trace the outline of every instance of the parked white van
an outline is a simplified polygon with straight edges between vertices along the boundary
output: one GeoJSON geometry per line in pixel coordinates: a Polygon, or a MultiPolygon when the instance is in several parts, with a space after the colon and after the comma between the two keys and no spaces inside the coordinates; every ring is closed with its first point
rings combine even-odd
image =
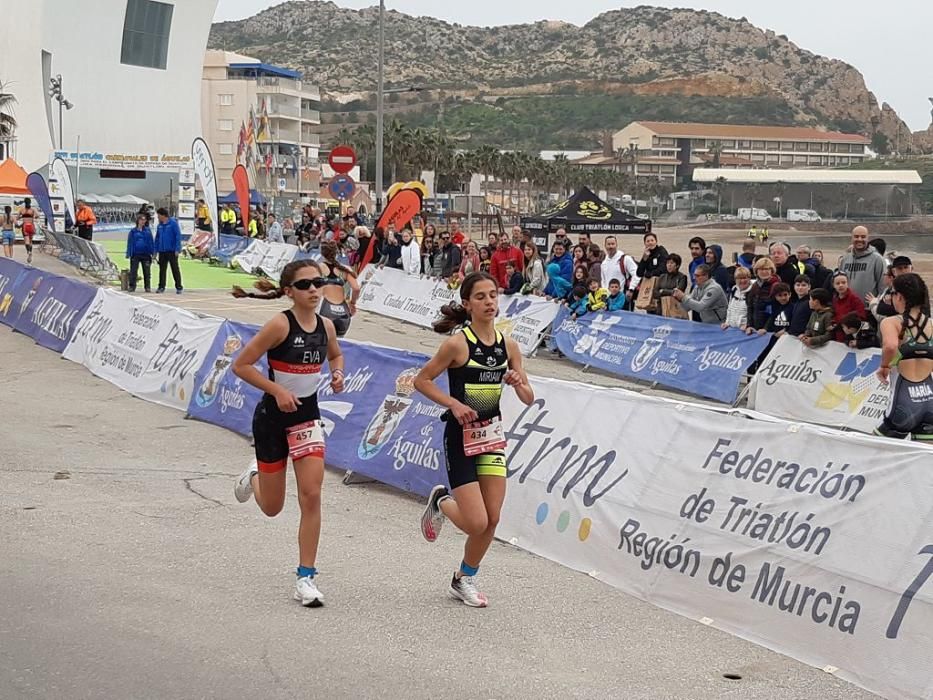
{"type": "Polygon", "coordinates": [[[807,222],[821,222],[822,220],[819,214],[815,210],[809,209],[788,209],[786,212],[786,221],[807,222]]]}
{"type": "Polygon", "coordinates": [[[740,208],[737,213],[740,220],[745,221],[771,221],[772,219],[771,215],[765,209],[755,208],[740,208]]]}

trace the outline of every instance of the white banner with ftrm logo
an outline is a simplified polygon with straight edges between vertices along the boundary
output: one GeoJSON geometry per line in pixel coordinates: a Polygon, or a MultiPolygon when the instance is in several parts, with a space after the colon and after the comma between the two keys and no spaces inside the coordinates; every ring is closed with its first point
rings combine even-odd
{"type": "Polygon", "coordinates": [[[856,350],[836,341],[811,350],[794,337],[785,336],[779,339],[754,376],[749,394],[749,406],[760,412],[779,417],[871,433],[881,424],[889,402],[890,388],[875,376],[881,364],[881,351],[877,349],[856,350]]]}
{"type": "Polygon", "coordinates": [[[185,411],[192,393],[195,377],[222,323],[222,319],[210,317],[203,318],[183,309],[157,303],[111,290],[100,289],[62,355],[67,359],[83,365],[96,375],[141,398],[185,411]]]}
{"type": "MultiPolygon", "coordinates": [[[[358,308],[428,328],[440,317],[441,308],[448,303],[460,301],[459,290],[451,290],[446,281],[433,278],[408,275],[400,270],[367,266],[359,278],[363,288],[358,303],[358,308]]],[[[550,327],[560,308],[558,304],[541,297],[529,295],[499,296],[499,317],[496,328],[516,341],[524,355],[530,355],[538,346],[542,334],[550,327]]]]}
{"type": "Polygon", "coordinates": [[[767,419],[751,420],[747,415],[566,382],[534,378],[535,402],[526,408],[507,390],[504,406],[509,468],[508,493],[497,537],[594,577],[644,600],[783,653],[888,697],[929,697],[933,681],[933,531],[933,450],[927,447],[767,419]]]}
{"type": "Polygon", "coordinates": [[[246,273],[252,273],[260,269],[260,267],[270,250],[270,244],[260,240],[253,240],[247,248],[233,258],[233,262],[246,273]]]}

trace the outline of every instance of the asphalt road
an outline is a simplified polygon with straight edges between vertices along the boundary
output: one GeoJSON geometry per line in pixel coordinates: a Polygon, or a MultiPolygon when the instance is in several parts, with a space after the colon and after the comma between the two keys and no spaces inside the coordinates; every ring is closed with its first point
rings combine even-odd
{"type": "Polygon", "coordinates": [[[297,505],[292,484],[284,513],[274,520],[263,517],[253,503],[235,503],[232,482],[251,454],[247,442],[229,432],[184,419],[178,412],[138,400],[1,326],[0,353],[6,360],[0,380],[0,413],[3,417],[0,502],[0,698],[286,698],[664,698],[859,698],[872,696],[818,670],[639,601],[590,578],[501,543],[494,543],[480,577],[492,604],[485,610],[469,609],[446,596],[446,583],[460,557],[463,538],[448,525],[437,544],[428,545],[417,532],[420,502],[376,485],[343,486],[337,473],[326,475],[320,585],[328,603],[323,609],[304,609],[291,599],[296,554],[297,505]]]}

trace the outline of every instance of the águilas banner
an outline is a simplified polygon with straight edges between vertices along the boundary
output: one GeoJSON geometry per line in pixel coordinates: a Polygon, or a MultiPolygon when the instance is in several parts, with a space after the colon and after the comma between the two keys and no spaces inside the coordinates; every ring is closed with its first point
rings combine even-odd
{"type": "Polygon", "coordinates": [[[246,168],[240,164],[235,167],[232,174],[232,177],[244,228],[244,232],[248,233],[250,204],[249,180],[246,168]]]}
{"type": "Polygon", "coordinates": [[[503,414],[508,442],[508,491],[497,536],[522,548],[592,576],[641,599],[810,664],[889,698],[928,698],[933,682],[930,654],[933,624],[933,524],[928,495],[933,491],[933,448],[802,425],[792,433],[784,421],[750,420],[747,415],[580,384],[532,378],[536,399],[530,408],[519,403],[512,391],[504,392],[503,414]]]}
{"type": "Polygon", "coordinates": [[[770,336],[747,335],[735,329],[722,330],[720,326],[627,312],[591,313],[574,320],[567,307],[562,307],[554,323],[556,345],[565,356],[578,363],[596,367],[617,375],[652,382],[727,403],[734,402],[741,376],[767,346],[770,336]]]}
{"type": "Polygon", "coordinates": [[[204,140],[199,137],[192,142],[192,158],[195,172],[204,195],[210,213],[212,230],[216,242],[219,229],[217,183],[214,165],[210,149],[204,140]]]}
{"type": "Polygon", "coordinates": [[[33,172],[27,176],[26,183],[36,202],[45,216],[48,225],[52,231],[56,231],[54,215],[48,187],[44,177],[39,172],[33,172]]]}
{"type": "Polygon", "coordinates": [[[39,345],[62,353],[95,296],[96,289],[87,284],[53,274],[44,274],[33,277],[28,289],[21,288],[22,300],[14,327],[16,331],[32,337],[39,345]]]}
{"type": "MultiPolygon", "coordinates": [[[[55,158],[50,166],[49,190],[53,211],[56,215],[60,214],[63,222],[67,211],[73,225],[76,220],[75,193],[67,166],[61,158],[55,158]],[[64,211],[59,212],[55,205],[57,200],[64,207],[64,211]]],[[[65,230],[64,224],[60,230],[65,230]]]]}
{"type": "Polygon", "coordinates": [[[821,425],[852,429],[871,434],[881,423],[889,403],[890,389],[875,376],[881,364],[881,351],[877,349],[856,350],[839,343],[831,342],[817,349],[810,349],[794,338],[785,335],[779,340],[758,369],[749,394],[749,406],[764,413],[793,420],[807,421],[821,425]]]}

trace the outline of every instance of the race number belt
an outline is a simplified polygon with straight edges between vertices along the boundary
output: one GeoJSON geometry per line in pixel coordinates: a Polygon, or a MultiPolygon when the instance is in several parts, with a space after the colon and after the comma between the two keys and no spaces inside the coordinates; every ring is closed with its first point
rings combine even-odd
{"type": "Polygon", "coordinates": [[[463,425],[463,434],[464,454],[468,457],[505,450],[507,442],[504,436],[504,430],[501,418],[495,417],[491,419],[463,425]]]}
{"type": "Polygon", "coordinates": [[[321,422],[316,420],[306,422],[286,429],[289,449],[289,454],[294,461],[308,457],[313,457],[323,459],[325,454],[325,448],[323,426],[321,422]]]}

